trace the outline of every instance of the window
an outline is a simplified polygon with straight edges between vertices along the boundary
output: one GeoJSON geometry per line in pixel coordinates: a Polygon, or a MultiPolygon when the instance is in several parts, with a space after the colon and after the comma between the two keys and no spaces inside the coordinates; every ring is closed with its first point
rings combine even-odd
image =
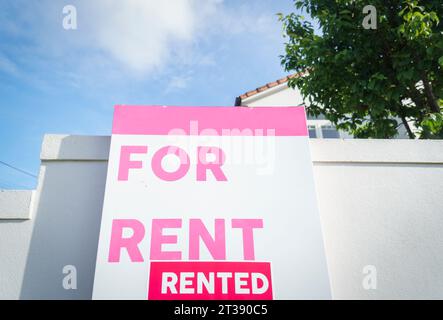
{"type": "Polygon", "coordinates": [[[310,120],[324,120],[326,119],[324,115],[320,114],[321,115],[315,116],[307,115],[307,119],[310,120]]]}
{"type": "Polygon", "coordinates": [[[310,139],[311,138],[317,138],[316,127],[313,125],[308,125],[308,130],[310,139]]]}
{"type": "Polygon", "coordinates": [[[339,132],[338,132],[336,128],[330,125],[325,125],[323,126],[322,127],[322,134],[323,138],[340,138],[339,132]]]}

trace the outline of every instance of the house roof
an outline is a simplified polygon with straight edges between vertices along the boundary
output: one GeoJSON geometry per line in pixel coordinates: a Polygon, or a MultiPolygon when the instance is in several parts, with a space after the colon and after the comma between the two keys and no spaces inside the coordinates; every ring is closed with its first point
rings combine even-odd
{"type": "Polygon", "coordinates": [[[285,83],[289,81],[289,79],[299,77],[303,75],[303,73],[295,73],[297,74],[292,74],[285,77],[272,82],[270,82],[264,85],[253,90],[247,92],[237,97],[236,98],[235,102],[235,106],[241,106],[243,100],[252,96],[270,89],[279,85],[285,83]]]}

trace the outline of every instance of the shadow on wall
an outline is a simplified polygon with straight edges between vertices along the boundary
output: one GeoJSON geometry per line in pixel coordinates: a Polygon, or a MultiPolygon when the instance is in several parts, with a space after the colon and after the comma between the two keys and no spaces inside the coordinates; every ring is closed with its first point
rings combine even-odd
{"type": "MultiPolygon", "coordinates": [[[[69,161],[48,161],[42,160],[40,178],[33,210],[34,227],[20,295],[20,299],[90,299],[92,295],[93,282],[105,185],[107,168],[107,161],[102,160],[98,161],[85,160],[69,161]],[[77,289],[66,290],[63,286],[63,268],[68,265],[75,266],[77,273],[77,289]]],[[[66,136],[58,147],[58,155],[70,153],[66,148],[71,148],[76,137],[66,136]]]]}

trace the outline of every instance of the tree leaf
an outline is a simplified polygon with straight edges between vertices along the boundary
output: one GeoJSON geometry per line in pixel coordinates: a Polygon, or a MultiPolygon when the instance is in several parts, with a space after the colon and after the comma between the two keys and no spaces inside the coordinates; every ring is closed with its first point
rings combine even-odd
{"type": "Polygon", "coordinates": [[[440,0],[417,1],[413,0],[391,0],[388,5],[385,0],[372,0],[371,5],[377,7],[378,25],[376,30],[362,30],[363,15],[360,6],[364,1],[295,0],[296,7],[311,16],[303,21],[297,13],[288,14],[281,20],[288,40],[281,62],[286,71],[291,72],[309,71],[304,76],[290,83],[299,89],[306,101],[310,101],[309,113],[313,115],[323,115],[337,125],[358,137],[391,138],[397,135],[397,120],[406,117],[423,133],[422,137],[436,137],[443,133],[443,126],[439,126],[436,116],[426,118],[429,110],[428,99],[422,87],[416,88],[418,82],[427,76],[435,101],[443,101],[443,80],[441,75],[443,64],[443,35],[438,17],[443,17],[443,7],[440,0]],[[316,21],[316,29],[307,21],[316,21]]]}

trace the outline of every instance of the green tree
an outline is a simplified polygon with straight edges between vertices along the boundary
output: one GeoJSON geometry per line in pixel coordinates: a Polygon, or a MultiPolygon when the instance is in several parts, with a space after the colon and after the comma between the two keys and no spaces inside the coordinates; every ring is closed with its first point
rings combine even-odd
{"type": "Polygon", "coordinates": [[[365,0],[294,0],[295,7],[310,16],[316,27],[302,16],[295,13],[284,15],[279,14],[287,40],[281,61],[286,71],[303,73],[305,76],[292,78],[289,82],[290,87],[298,87],[309,104],[308,113],[314,116],[322,114],[339,128],[361,138],[392,138],[397,134],[399,125],[404,124],[410,138],[416,137],[409,123],[418,130],[417,136],[421,138],[443,138],[443,117],[442,113],[443,97],[443,21],[443,0],[373,0],[369,1],[365,0]],[[363,8],[370,4],[376,8],[376,29],[365,29],[363,21],[368,18],[368,12],[363,8]]]}

